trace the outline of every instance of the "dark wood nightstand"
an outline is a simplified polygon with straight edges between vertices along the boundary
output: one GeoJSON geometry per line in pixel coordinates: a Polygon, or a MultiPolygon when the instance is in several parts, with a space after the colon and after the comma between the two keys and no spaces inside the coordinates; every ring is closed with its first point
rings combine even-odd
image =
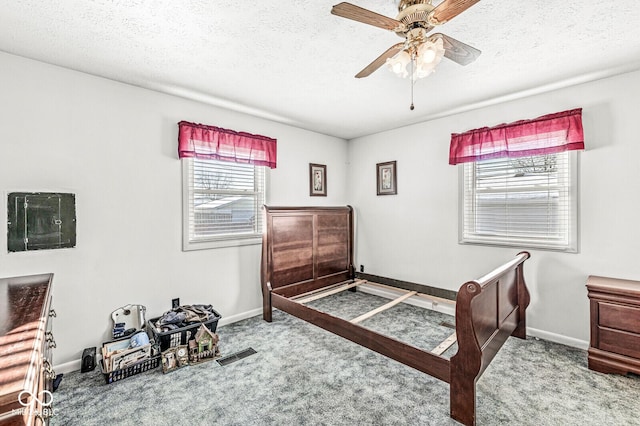
{"type": "Polygon", "coordinates": [[[588,295],[590,302],[591,330],[590,345],[588,352],[588,367],[593,370],[605,373],[625,374],[630,373],[640,374],[640,281],[627,280],[594,276],[589,276],[587,281],[588,295]]]}

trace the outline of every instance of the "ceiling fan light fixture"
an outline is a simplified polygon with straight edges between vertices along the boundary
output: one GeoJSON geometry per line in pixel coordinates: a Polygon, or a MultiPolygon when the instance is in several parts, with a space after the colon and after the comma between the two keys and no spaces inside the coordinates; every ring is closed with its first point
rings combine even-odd
{"type": "Polygon", "coordinates": [[[419,57],[421,62],[426,64],[427,63],[432,63],[436,58],[436,53],[434,49],[428,48],[427,49],[423,49],[423,53],[419,57]]]}
{"type": "Polygon", "coordinates": [[[399,77],[404,78],[409,77],[409,64],[413,63],[411,69],[411,76],[414,81],[429,76],[442,59],[445,52],[442,39],[438,38],[437,39],[424,41],[416,48],[412,46],[399,52],[394,56],[386,60],[387,67],[399,77]],[[414,54],[410,53],[409,48],[414,54]]]}
{"type": "Polygon", "coordinates": [[[434,41],[428,40],[420,45],[417,50],[416,59],[415,70],[412,77],[414,81],[428,76],[435,71],[435,67],[440,63],[445,52],[442,39],[437,39],[434,41]]]}
{"type": "Polygon", "coordinates": [[[386,61],[388,68],[398,76],[404,78],[408,77],[407,66],[411,62],[411,58],[409,54],[406,50],[402,50],[394,56],[392,58],[388,58],[386,61]]]}
{"type": "Polygon", "coordinates": [[[413,75],[413,80],[424,78],[428,76],[435,71],[435,67],[432,64],[426,63],[417,66],[415,71],[413,75]]]}
{"type": "Polygon", "coordinates": [[[417,52],[417,56],[418,64],[425,63],[433,63],[435,67],[441,60],[444,55],[445,51],[442,39],[438,38],[435,41],[429,40],[426,41],[419,46],[417,52]]]}

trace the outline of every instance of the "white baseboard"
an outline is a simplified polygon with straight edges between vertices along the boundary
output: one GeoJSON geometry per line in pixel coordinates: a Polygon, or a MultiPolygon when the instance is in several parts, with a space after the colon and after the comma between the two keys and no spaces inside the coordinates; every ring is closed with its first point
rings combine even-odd
{"type": "MultiPolygon", "coordinates": [[[[61,373],[65,374],[80,370],[81,366],[81,360],[74,360],[76,361],[72,361],[54,366],[54,371],[59,374],[61,373]]],[[[99,369],[99,366],[95,367],[99,369]]]]}
{"type": "Polygon", "coordinates": [[[219,320],[218,323],[219,326],[222,326],[230,324],[249,318],[262,314],[262,308],[259,308],[251,310],[228,317],[224,317],[219,320]]]}
{"type": "Polygon", "coordinates": [[[573,347],[585,350],[587,350],[589,346],[589,342],[582,340],[546,331],[533,328],[527,327],[527,336],[534,337],[553,342],[563,344],[567,346],[573,347]]]}

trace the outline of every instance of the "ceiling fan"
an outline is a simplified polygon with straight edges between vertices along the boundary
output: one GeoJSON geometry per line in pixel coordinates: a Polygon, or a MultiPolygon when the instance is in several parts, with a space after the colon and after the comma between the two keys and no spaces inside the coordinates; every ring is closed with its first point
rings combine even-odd
{"type": "Polygon", "coordinates": [[[331,13],[338,16],[392,31],[404,39],[404,42],[393,45],[355,76],[357,78],[367,77],[386,63],[397,74],[406,78],[409,74],[406,69],[410,63],[411,69],[411,76],[413,80],[425,77],[430,74],[443,56],[461,65],[466,65],[472,62],[480,55],[481,51],[441,33],[427,34],[436,27],[447,22],[480,1],[481,0],[445,0],[436,6],[432,6],[432,0],[400,0],[398,7],[399,15],[394,19],[349,3],[343,2],[333,6],[331,13]]]}

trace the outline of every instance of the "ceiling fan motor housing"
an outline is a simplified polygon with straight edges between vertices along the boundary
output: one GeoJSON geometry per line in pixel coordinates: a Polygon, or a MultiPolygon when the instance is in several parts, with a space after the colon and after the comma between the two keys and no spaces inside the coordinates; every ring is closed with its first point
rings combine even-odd
{"type": "Polygon", "coordinates": [[[405,9],[411,6],[418,5],[423,5],[427,4],[433,8],[433,6],[431,6],[432,0],[400,0],[399,3],[398,7],[398,11],[401,12],[405,9]]]}
{"type": "Polygon", "coordinates": [[[396,34],[401,37],[405,38],[410,31],[419,28],[423,29],[427,32],[431,30],[434,26],[430,24],[428,18],[430,13],[435,7],[431,4],[431,0],[401,0],[398,7],[399,13],[396,19],[404,25],[404,28],[396,30],[396,34]]]}

